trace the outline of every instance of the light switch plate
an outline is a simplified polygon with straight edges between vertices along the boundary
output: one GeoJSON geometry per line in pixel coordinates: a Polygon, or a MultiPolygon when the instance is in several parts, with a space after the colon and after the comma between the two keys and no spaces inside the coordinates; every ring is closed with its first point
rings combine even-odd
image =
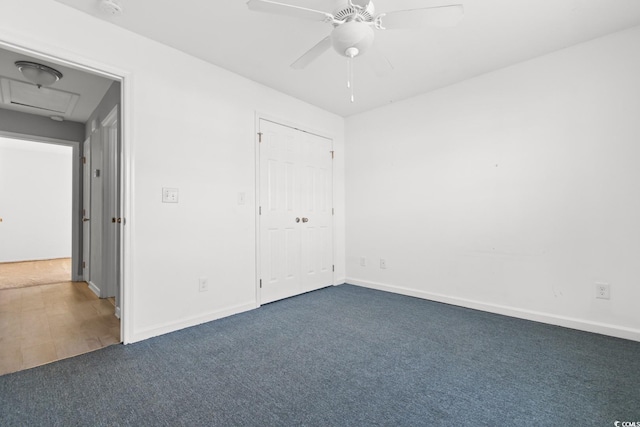
{"type": "Polygon", "coordinates": [[[176,188],[163,188],[162,191],[162,202],[165,203],[178,203],[178,189],[176,188]]]}

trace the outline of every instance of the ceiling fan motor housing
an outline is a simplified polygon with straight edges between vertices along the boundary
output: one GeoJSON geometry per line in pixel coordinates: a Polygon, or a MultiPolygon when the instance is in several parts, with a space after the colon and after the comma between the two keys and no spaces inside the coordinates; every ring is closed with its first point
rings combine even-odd
{"type": "Polygon", "coordinates": [[[352,1],[339,0],[336,4],[336,6],[333,10],[333,14],[336,19],[340,21],[345,20],[363,20],[369,22],[373,21],[375,13],[375,7],[371,1],[360,1],[350,0],[352,1]]]}
{"type": "Polygon", "coordinates": [[[364,22],[354,21],[349,21],[336,27],[331,34],[331,39],[333,47],[340,55],[348,57],[353,57],[363,53],[373,44],[374,36],[374,30],[370,25],[364,22]],[[356,55],[353,54],[353,48],[357,49],[356,55]]]}

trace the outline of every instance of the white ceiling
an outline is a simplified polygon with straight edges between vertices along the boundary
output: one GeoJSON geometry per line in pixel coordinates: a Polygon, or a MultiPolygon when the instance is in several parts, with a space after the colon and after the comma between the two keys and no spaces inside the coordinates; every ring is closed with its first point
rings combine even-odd
{"type": "Polygon", "coordinates": [[[10,93],[0,93],[0,109],[6,109],[44,116],[61,116],[64,120],[85,123],[103,98],[113,81],[96,75],[43,60],[0,48],[0,91],[6,91],[10,93]],[[18,60],[35,62],[55,68],[63,74],[63,78],[48,88],[43,88],[39,90],[24,77],[14,64],[18,60]],[[72,95],[77,95],[76,105],[70,105],[69,111],[63,108],[54,108],[50,106],[57,104],[58,98],[72,95]],[[42,106],[65,111],[50,111],[46,109],[29,107],[1,101],[10,99],[42,106]],[[59,97],[53,98],[47,97],[50,88],[59,97]],[[40,92],[44,98],[39,103],[37,98],[40,92]],[[17,83],[25,81],[28,85],[17,83]],[[12,95],[11,90],[16,91],[12,95]]]}
{"type": "MultiPolygon", "coordinates": [[[[346,86],[347,60],[330,50],[304,70],[293,70],[288,66],[302,54],[330,33],[332,27],[328,24],[249,11],[244,0],[119,0],[124,10],[124,15],[115,17],[99,12],[99,0],[55,0],[180,50],[342,116],[348,116],[461,81],[494,70],[640,24],[640,0],[452,0],[375,0],[376,12],[415,8],[462,2],[465,8],[465,18],[458,26],[451,28],[429,28],[414,30],[376,31],[375,45],[395,66],[389,76],[379,77],[366,66],[366,55],[356,60],[355,77],[356,102],[351,104],[346,86]]],[[[277,0],[305,7],[332,12],[337,0],[277,0]]]]}

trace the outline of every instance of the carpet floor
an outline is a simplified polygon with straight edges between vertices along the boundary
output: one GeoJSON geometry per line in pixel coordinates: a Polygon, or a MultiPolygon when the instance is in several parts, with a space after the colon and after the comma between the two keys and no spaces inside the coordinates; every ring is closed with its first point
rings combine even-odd
{"type": "Polygon", "coordinates": [[[18,288],[48,284],[66,282],[71,281],[71,258],[56,259],[5,263],[0,263],[0,290],[18,288]]]}
{"type": "Polygon", "coordinates": [[[640,421],[640,343],[536,323],[343,284],[270,304],[259,309],[126,346],[119,345],[44,366],[0,377],[0,426],[50,425],[55,426],[115,425],[134,426],[482,426],[613,426],[615,421],[640,421]]]}

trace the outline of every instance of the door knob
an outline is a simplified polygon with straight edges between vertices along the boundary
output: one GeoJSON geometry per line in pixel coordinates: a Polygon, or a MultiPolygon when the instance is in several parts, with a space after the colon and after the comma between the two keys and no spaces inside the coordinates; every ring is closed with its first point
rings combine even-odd
{"type": "Polygon", "coordinates": [[[302,221],[303,223],[307,223],[309,220],[308,218],[304,217],[303,216],[302,221]]]}
{"type": "Polygon", "coordinates": [[[86,222],[90,220],[90,218],[83,218],[83,222],[86,222]]]}
{"type": "Polygon", "coordinates": [[[298,217],[296,217],[295,222],[298,223],[300,222],[300,218],[298,217]]]}

